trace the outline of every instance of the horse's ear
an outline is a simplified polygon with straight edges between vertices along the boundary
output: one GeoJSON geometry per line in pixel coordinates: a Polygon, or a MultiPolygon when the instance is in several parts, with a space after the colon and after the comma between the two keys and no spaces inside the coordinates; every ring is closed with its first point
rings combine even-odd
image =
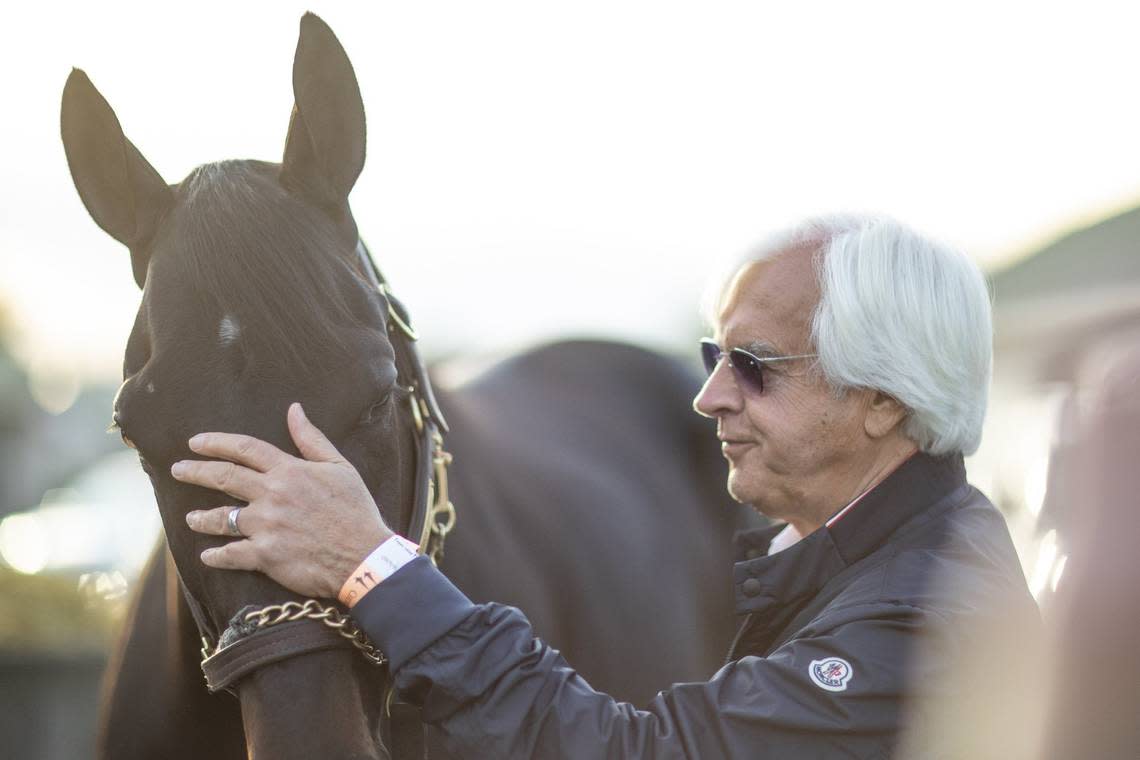
{"type": "Polygon", "coordinates": [[[302,17],[293,70],[293,86],[295,101],[284,152],[282,178],[290,188],[310,195],[315,202],[330,208],[342,208],[363,167],[365,155],[365,117],[363,104],[355,74],[345,51],[327,24],[313,13],[307,13],[302,17]]]}
{"type": "Polygon", "coordinates": [[[130,248],[133,274],[139,286],[143,287],[148,261],[148,245],[158,225],[172,203],[173,193],[157,172],[125,136],[115,113],[82,70],[73,69],[63,91],[61,114],[61,133],[70,170],[81,199],[94,220],[103,230],[130,248]]]}

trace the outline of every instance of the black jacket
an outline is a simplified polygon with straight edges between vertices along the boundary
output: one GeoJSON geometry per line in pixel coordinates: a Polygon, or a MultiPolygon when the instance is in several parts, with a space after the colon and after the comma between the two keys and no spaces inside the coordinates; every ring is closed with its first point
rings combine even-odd
{"type": "Polygon", "coordinates": [[[983,495],[967,484],[961,457],[936,458],[920,454],[911,458],[835,522],[773,556],[765,553],[778,527],[740,536],[746,558],[733,569],[738,610],[745,618],[725,666],[706,682],[674,685],[641,710],[594,691],[559,654],[537,639],[519,610],[494,604],[474,605],[422,558],[413,561],[366,595],[353,610],[353,616],[388,655],[403,695],[423,704],[425,721],[439,727],[448,748],[459,758],[741,758],[888,757],[895,750],[905,723],[958,698],[955,674],[970,654],[1012,650],[991,637],[1036,639],[1040,622],[1003,519],[983,495]]]}

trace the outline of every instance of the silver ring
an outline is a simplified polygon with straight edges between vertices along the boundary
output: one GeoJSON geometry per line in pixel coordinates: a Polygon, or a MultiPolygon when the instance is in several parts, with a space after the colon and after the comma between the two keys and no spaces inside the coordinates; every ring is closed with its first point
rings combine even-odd
{"type": "Polygon", "coordinates": [[[238,526],[238,517],[242,507],[235,507],[228,512],[227,524],[229,535],[237,537],[245,537],[238,526]]]}

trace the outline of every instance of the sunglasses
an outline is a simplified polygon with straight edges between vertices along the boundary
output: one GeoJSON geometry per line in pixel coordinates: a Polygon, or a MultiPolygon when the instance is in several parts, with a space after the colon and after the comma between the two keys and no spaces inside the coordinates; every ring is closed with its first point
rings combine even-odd
{"type": "Polygon", "coordinates": [[[767,363],[796,359],[817,357],[817,354],[808,354],[784,356],[759,357],[741,348],[734,348],[724,351],[712,338],[702,338],[700,342],[701,357],[707,373],[711,376],[723,358],[727,356],[738,382],[746,389],[756,394],[762,393],[764,388],[764,368],[767,363]]]}

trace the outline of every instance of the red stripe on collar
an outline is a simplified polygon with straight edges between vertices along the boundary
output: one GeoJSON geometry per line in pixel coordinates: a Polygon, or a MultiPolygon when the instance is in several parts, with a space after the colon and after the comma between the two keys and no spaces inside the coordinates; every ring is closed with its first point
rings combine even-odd
{"type": "Polygon", "coordinates": [[[825,527],[829,528],[841,519],[845,515],[869,493],[875,489],[880,484],[888,478],[904,464],[919,452],[916,451],[905,459],[901,461],[874,484],[859,495],[825,522],[825,527]]]}

